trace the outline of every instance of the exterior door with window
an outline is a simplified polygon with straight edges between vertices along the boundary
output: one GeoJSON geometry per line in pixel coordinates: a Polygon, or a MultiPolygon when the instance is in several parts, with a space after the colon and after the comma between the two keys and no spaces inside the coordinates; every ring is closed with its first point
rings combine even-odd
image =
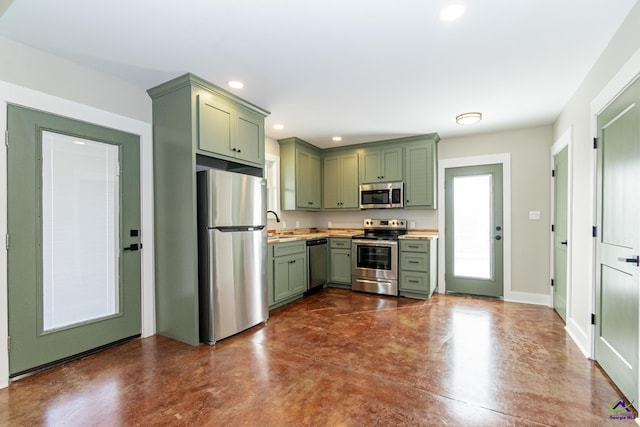
{"type": "Polygon", "coordinates": [[[502,164],[451,168],[445,169],[445,279],[447,292],[499,297],[503,296],[502,191],[502,164]]]}
{"type": "Polygon", "coordinates": [[[640,259],[640,194],[637,187],[640,180],[640,79],[613,101],[597,118],[598,128],[597,213],[596,269],[595,358],[626,397],[633,402],[638,402],[638,365],[639,321],[638,298],[640,259]]]}
{"type": "Polygon", "coordinates": [[[140,182],[139,173],[140,153],[138,136],[26,108],[8,105],[9,146],[8,151],[8,289],[9,293],[10,375],[16,376],[60,360],[139,334],[141,329],[140,300],[140,182]]]}

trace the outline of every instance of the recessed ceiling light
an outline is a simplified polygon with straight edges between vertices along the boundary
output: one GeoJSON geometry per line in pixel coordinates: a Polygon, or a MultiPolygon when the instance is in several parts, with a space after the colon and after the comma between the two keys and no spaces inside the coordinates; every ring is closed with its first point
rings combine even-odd
{"type": "Polygon", "coordinates": [[[284,127],[282,124],[275,124],[274,123],[273,128],[277,130],[281,130],[285,128],[284,127]]]}
{"type": "Polygon", "coordinates": [[[240,89],[244,87],[244,85],[242,82],[238,81],[229,81],[228,84],[231,88],[238,89],[240,89]]]}
{"type": "Polygon", "coordinates": [[[335,136],[331,139],[336,142],[342,141],[342,137],[339,136],[335,136]]]}
{"type": "Polygon", "coordinates": [[[441,10],[440,17],[441,21],[453,21],[457,19],[464,13],[465,9],[463,5],[457,4],[453,4],[441,10]]]}
{"type": "Polygon", "coordinates": [[[482,114],[479,112],[467,112],[469,113],[464,113],[457,116],[456,117],[456,123],[462,125],[469,125],[474,124],[478,122],[482,119],[482,114]]]}

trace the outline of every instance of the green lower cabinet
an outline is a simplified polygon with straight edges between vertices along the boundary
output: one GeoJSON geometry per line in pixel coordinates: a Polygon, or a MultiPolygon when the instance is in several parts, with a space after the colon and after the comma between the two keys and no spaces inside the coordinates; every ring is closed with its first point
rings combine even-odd
{"type": "Polygon", "coordinates": [[[400,266],[399,279],[399,296],[418,298],[429,298],[435,290],[437,281],[437,239],[430,239],[428,240],[400,240],[400,253],[399,262],[400,266]]]}
{"type": "Polygon", "coordinates": [[[328,282],[329,286],[351,289],[351,239],[343,238],[329,238],[329,261],[328,266],[329,270],[328,275],[328,282]]]}
{"type": "Polygon", "coordinates": [[[301,297],[306,290],[307,282],[307,270],[306,245],[304,241],[287,243],[271,244],[269,246],[268,284],[269,298],[269,308],[274,308],[301,297]]]}

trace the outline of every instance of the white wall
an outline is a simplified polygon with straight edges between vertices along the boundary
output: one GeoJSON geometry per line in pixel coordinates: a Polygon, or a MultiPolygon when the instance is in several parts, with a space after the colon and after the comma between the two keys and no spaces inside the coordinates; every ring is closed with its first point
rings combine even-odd
{"type": "Polygon", "coordinates": [[[592,146],[593,137],[596,136],[593,118],[632,78],[640,73],[640,67],[638,59],[640,46],[640,3],[637,3],[612,39],[610,43],[571,99],[554,124],[554,139],[558,139],[568,129],[573,128],[573,156],[571,160],[573,168],[573,193],[572,210],[574,214],[572,227],[573,249],[570,261],[572,267],[570,305],[567,309],[567,330],[586,355],[591,355],[592,328],[590,324],[590,315],[593,309],[594,285],[594,240],[591,234],[592,227],[595,223],[595,203],[594,199],[595,179],[595,151],[592,146]]]}
{"type": "MultiPolygon", "coordinates": [[[[144,247],[142,253],[142,335],[147,336],[155,334],[155,317],[153,275],[153,214],[152,129],[149,120],[138,120],[139,116],[151,118],[151,101],[142,88],[136,88],[100,73],[25,46],[0,38],[0,57],[4,58],[0,73],[0,130],[6,131],[6,103],[16,104],[141,135],[142,242],[144,247]]],[[[0,245],[0,388],[8,385],[8,361],[7,342],[8,330],[7,307],[7,253],[5,246],[0,245]]],[[[6,209],[7,205],[7,188],[6,184],[7,162],[5,150],[0,150],[0,236],[7,233],[6,209]]]]}

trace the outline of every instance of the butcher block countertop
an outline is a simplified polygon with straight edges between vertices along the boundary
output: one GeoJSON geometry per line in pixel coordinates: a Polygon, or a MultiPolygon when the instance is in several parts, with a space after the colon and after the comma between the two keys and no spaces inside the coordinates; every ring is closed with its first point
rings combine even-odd
{"type": "MultiPolygon", "coordinates": [[[[325,229],[303,228],[305,229],[282,230],[278,231],[270,230],[269,232],[268,243],[282,243],[287,242],[321,238],[351,238],[355,235],[364,233],[362,229],[325,229]]],[[[409,230],[408,234],[398,237],[401,239],[428,240],[438,238],[438,230],[409,230]]]]}

